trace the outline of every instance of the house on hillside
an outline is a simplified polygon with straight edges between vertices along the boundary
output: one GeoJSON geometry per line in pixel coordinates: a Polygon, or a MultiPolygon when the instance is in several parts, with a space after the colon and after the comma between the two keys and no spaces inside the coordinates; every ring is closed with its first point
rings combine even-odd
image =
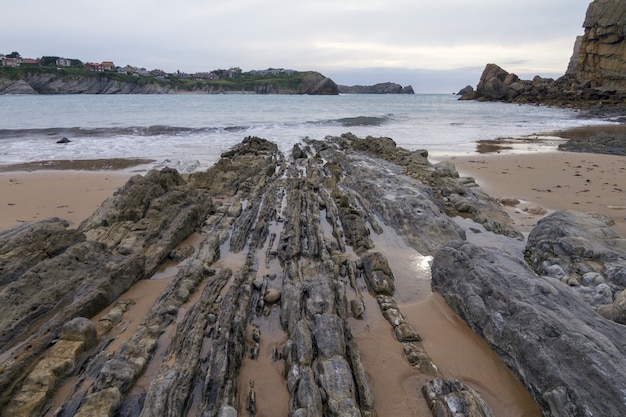
{"type": "Polygon", "coordinates": [[[55,63],[57,67],[58,68],[71,67],[72,64],[70,59],[64,58],[58,58],[55,63]]]}
{"type": "Polygon", "coordinates": [[[40,59],[26,58],[22,58],[20,64],[21,65],[39,66],[40,64],[40,59]]]}
{"type": "Polygon", "coordinates": [[[97,63],[89,63],[89,62],[84,64],[84,69],[86,69],[93,72],[103,72],[104,70],[101,64],[97,63]]]}
{"type": "Polygon", "coordinates": [[[86,63],[84,64],[84,68],[90,71],[97,72],[103,72],[107,70],[113,70],[115,67],[114,63],[109,61],[105,61],[101,63],[86,63]]]}
{"type": "Polygon", "coordinates": [[[20,58],[13,58],[3,57],[2,60],[2,66],[8,67],[12,67],[16,68],[19,67],[20,63],[20,58]]]}

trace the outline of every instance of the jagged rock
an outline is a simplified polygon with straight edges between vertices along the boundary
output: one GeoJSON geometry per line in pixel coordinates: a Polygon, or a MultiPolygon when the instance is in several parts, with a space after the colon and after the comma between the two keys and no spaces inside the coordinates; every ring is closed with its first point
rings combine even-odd
{"type": "Polygon", "coordinates": [[[625,290],[618,294],[613,303],[612,308],[612,319],[617,322],[626,325],[626,290],[625,290]]]}
{"type": "Polygon", "coordinates": [[[133,177],[112,197],[108,198],[94,214],[80,224],[78,230],[84,233],[91,240],[101,242],[111,249],[125,255],[141,253],[146,255],[146,274],[150,275],[178,244],[200,226],[212,208],[212,202],[205,193],[191,186],[173,169],[165,168],[159,171],[153,170],[143,177],[138,175],[133,177]]]}
{"type": "Polygon", "coordinates": [[[202,417],[245,413],[246,395],[253,399],[250,411],[263,416],[267,402],[259,379],[253,390],[245,389],[250,379],[239,381],[241,374],[255,366],[273,366],[278,372],[267,377],[282,378],[277,385],[290,398],[284,406],[285,414],[313,416],[352,415],[375,417],[374,396],[356,338],[352,333],[353,317],[380,317],[377,313],[363,316],[364,305],[373,301],[365,289],[369,285],[390,328],[389,339],[407,358],[405,373],[439,376],[439,371],[394,299],[393,265],[374,246],[373,234],[397,233],[412,247],[432,253],[449,240],[460,240],[464,233],[448,215],[447,200],[461,195],[473,204],[485,198],[486,207],[498,204],[479,193],[473,180],[460,179],[451,164],[430,165],[427,151],[405,151],[388,138],[361,139],[348,135],[323,141],[310,141],[298,156],[287,161],[274,143],[252,136],[223,154],[219,162],[206,171],[183,176],[169,168],[134,177],[75,231],[66,230],[67,222],[51,220],[0,233],[0,260],[4,278],[0,288],[0,353],[10,359],[0,364],[0,408],[27,414],[50,409],[54,391],[65,394],[55,416],[180,416],[191,408],[202,417]],[[131,298],[115,299],[136,281],[150,276],[161,266],[174,260],[179,263],[149,308],[131,298]],[[195,232],[193,248],[179,245],[191,232],[195,232]],[[85,317],[71,324],[76,331],[60,330],[75,317],[85,317]],[[271,358],[264,349],[265,342],[274,344],[271,358]],[[85,321],[102,312],[95,326],[85,321]],[[270,329],[269,336],[259,334],[262,327],[270,329]],[[45,376],[46,385],[33,384],[45,376]],[[93,344],[94,327],[99,340],[93,344]]]}
{"type": "Polygon", "coordinates": [[[599,153],[613,155],[619,155],[626,156],[626,135],[601,132],[586,137],[574,138],[570,139],[566,142],[558,145],[558,149],[566,151],[578,152],[599,153]]]}
{"type": "Polygon", "coordinates": [[[65,324],[61,329],[59,337],[61,339],[69,341],[75,341],[84,342],[85,346],[89,348],[95,344],[97,335],[96,327],[94,323],[88,319],[83,317],[76,317],[65,324]]]}
{"type": "Polygon", "coordinates": [[[618,235],[607,224],[605,220],[595,216],[573,211],[559,211],[541,219],[529,235],[525,252],[529,264],[539,275],[546,275],[567,283],[593,306],[612,303],[616,294],[626,287],[626,240],[618,235]]]}
{"type": "Polygon", "coordinates": [[[365,306],[363,302],[361,300],[353,299],[351,300],[350,301],[350,306],[353,317],[357,318],[361,318],[365,310],[365,306]]]}
{"type": "Polygon", "coordinates": [[[85,235],[73,229],[68,229],[69,225],[67,221],[57,218],[49,218],[36,223],[20,225],[5,231],[0,231],[0,269],[2,273],[0,280],[0,285],[6,285],[18,279],[28,270],[40,262],[54,257],[62,253],[69,247],[85,241],[85,235]]]}
{"type": "Polygon", "coordinates": [[[320,380],[320,385],[327,394],[326,402],[328,406],[330,415],[335,416],[356,416],[360,415],[356,401],[354,396],[355,390],[351,369],[347,361],[338,355],[333,357],[319,361],[317,366],[320,380]]]}
{"type": "Polygon", "coordinates": [[[345,341],[345,336],[343,330],[343,323],[339,317],[335,315],[325,314],[319,314],[315,319],[315,324],[313,332],[315,343],[319,357],[323,359],[328,359],[334,356],[344,356],[346,352],[345,341]]]}
{"type": "Polygon", "coordinates": [[[362,257],[365,274],[370,291],[375,295],[384,295],[393,296],[395,290],[394,277],[385,257],[381,254],[377,252],[367,253],[362,257]]]}
{"type": "Polygon", "coordinates": [[[626,23],[626,5],[619,1],[613,0],[595,0],[589,5],[583,25],[585,31],[581,38],[572,58],[575,74],[581,82],[591,81],[599,87],[605,90],[613,90],[626,91],[626,41],[625,37],[626,23]]]}
{"type": "Polygon", "coordinates": [[[475,92],[474,91],[474,89],[471,85],[467,85],[467,86],[458,91],[457,95],[463,96],[464,95],[475,92]]]}
{"type": "Polygon", "coordinates": [[[435,255],[432,266],[433,286],[460,317],[495,350],[531,393],[546,415],[557,416],[626,415],[626,368],[623,359],[626,354],[626,334],[621,326],[598,315],[565,284],[550,278],[538,277],[522,260],[501,250],[481,248],[469,243],[458,242],[447,245],[435,255]]]}
{"type": "Polygon", "coordinates": [[[469,99],[526,103],[541,103],[588,108],[599,104],[603,106],[622,106],[626,90],[626,39],[624,35],[626,24],[626,8],[622,2],[615,0],[595,0],[589,4],[583,26],[585,30],[584,35],[577,37],[574,42],[574,50],[566,74],[556,80],[548,79],[537,76],[531,80],[519,80],[515,74],[511,74],[494,64],[487,64],[475,91],[466,91],[460,99],[469,99]]]}
{"type": "Polygon", "coordinates": [[[492,417],[493,415],[489,407],[471,387],[469,387],[457,380],[445,380],[438,378],[427,383],[422,390],[431,410],[433,417],[451,417],[455,416],[476,417],[492,417]]]}

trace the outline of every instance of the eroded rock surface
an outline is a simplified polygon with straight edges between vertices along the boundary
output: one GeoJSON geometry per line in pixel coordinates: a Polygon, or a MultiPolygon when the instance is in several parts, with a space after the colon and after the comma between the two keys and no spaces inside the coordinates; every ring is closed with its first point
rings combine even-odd
{"type": "Polygon", "coordinates": [[[556,279],[537,276],[522,259],[507,254],[497,249],[484,249],[463,241],[445,246],[434,258],[432,272],[433,288],[442,294],[447,302],[499,355],[531,391],[546,416],[621,416],[626,414],[626,333],[623,326],[605,319],[597,313],[565,284],[556,279]]]}
{"type": "MultiPolygon", "coordinates": [[[[472,179],[460,178],[451,164],[429,164],[426,151],[410,152],[397,147],[390,138],[357,138],[350,134],[297,146],[288,160],[272,142],[250,136],[229,151],[209,170],[184,176],[169,168],[134,177],[75,231],[56,218],[0,233],[1,299],[1,343],[0,408],[5,415],[106,416],[210,416],[287,414],[297,416],[377,416],[376,402],[367,368],[353,333],[354,322],[383,316],[391,345],[407,359],[404,374],[454,387],[457,382],[445,380],[424,346],[422,337],[407,320],[397,299],[394,266],[374,243],[381,236],[391,236],[421,254],[433,254],[449,241],[464,240],[465,233],[452,218],[460,215],[474,219],[488,229],[518,238],[498,204],[480,191],[472,179]],[[131,290],[141,284],[157,290],[153,300],[143,302],[149,291],[134,296],[131,290]]],[[[443,390],[457,401],[478,405],[483,403],[473,389],[443,390]]],[[[421,396],[419,389],[409,395],[421,396]]]]}
{"type": "Polygon", "coordinates": [[[526,256],[533,269],[539,274],[557,279],[565,283],[605,316],[626,325],[623,299],[619,297],[626,287],[626,240],[614,232],[609,226],[610,222],[605,218],[573,211],[560,211],[543,218],[529,235],[526,250],[526,256]]]}

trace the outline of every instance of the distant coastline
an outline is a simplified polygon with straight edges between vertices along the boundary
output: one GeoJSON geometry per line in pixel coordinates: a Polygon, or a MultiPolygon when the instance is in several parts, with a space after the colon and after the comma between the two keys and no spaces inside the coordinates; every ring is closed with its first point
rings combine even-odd
{"type": "Polygon", "coordinates": [[[235,75],[227,75],[222,78],[193,78],[183,74],[151,74],[139,75],[135,73],[125,73],[115,70],[93,71],[83,68],[60,68],[31,66],[32,67],[0,67],[0,94],[285,94],[328,95],[365,93],[372,94],[414,94],[411,86],[403,87],[398,84],[388,82],[369,86],[357,86],[351,87],[339,86],[331,79],[318,72],[312,71],[295,71],[269,72],[253,71],[246,73],[239,72],[235,75]]]}

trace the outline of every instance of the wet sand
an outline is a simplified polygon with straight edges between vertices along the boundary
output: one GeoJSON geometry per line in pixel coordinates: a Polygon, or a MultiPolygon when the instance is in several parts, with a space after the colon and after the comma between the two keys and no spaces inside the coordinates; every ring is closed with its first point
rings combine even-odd
{"type": "Polygon", "coordinates": [[[590,213],[598,213],[612,218],[615,222],[614,228],[621,236],[626,236],[626,157],[622,156],[569,152],[555,150],[551,152],[509,154],[503,153],[492,153],[473,156],[452,157],[448,160],[454,163],[460,175],[473,177],[483,190],[493,197],[507,203],[507,199],[518,199],[520,203],[509,207],[508,211],[521,231],[527,232],[547,213],[558,210],[567,209],[590,213]]]}
{"type": "Polygon", "coordinates": [[[133,174],[121,171],[64,171],[8,172],[0,172],[0,230],[8,229],[25,222],[32,222],[55,216],[67,220],[72,228],[77,227],[81,221],[90,216],[106,198],[110,196],[130,178],[133,174]]]}

